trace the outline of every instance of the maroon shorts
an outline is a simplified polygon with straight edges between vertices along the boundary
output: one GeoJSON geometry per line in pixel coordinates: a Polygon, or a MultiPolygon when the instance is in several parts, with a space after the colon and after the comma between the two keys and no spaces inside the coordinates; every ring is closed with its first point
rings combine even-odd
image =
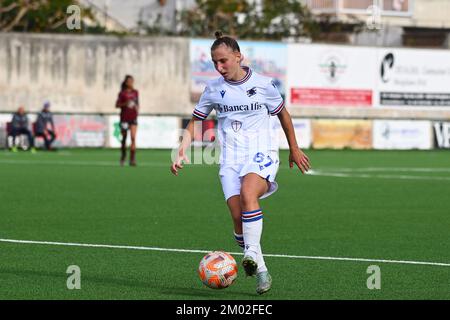
{"type": "Polygon", "coordinates": [[[127,130],[129,129],[131,125],[137,125],[138,123],[137,124],[137,119],[130,121],[120,121],[120,126],[121,130],[127,130]]]}

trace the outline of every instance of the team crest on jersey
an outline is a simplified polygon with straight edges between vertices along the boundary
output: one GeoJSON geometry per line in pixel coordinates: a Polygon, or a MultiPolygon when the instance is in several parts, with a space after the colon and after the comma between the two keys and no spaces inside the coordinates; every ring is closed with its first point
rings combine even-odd
{"type": "Polygon", "coordinates": [[[236,121],[234,121],[231,123],[232,129],[236,132],[240,130],[242,126],[242,122],[238,121],[234,120],[236,121]]]}
{"type": "Polygon", "coordinates": [[[222,97],[223,99],[226,92],[225,90],[221,90],[220,93],[222,97]]]}
{"type": "Polygon", "coordinates": [[[252,97],[253,96],[256,94],[256,87],[254,87],[252,88],[248,90],[247,89],[247,93],[248,97],[252,97]]]}

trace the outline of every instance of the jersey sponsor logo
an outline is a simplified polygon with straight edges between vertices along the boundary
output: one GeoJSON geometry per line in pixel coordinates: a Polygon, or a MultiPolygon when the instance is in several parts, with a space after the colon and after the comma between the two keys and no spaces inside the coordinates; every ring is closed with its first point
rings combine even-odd
{"type": "Polygon", "coordinates": [[[254,103],[249,104],[251,105],[231,105],[233,106],[227,105],[222,105],[218,104],[217,106],[217,110],[221,113],[229,112],[244,111],[257,111],[261,109],[262,107],[261,103],[256,102],[254,103]]]}
{"type": "Polygon", "coordinates": [[[232,129],[236,132],[237,132],[241,129],[242,125],[242,122],[236,120],[232,122],[231,125],[232,129]]]}
{"type": "Polygon", "coordinates": [[[225,90],[221,90],[220,93],[222,98],[224,98],[224,96],[226,92],[225,90]]]}
{"type": "Polygon", "coordinates": [[[256,95],[257,91],[256,93],[256,87],[254,87],[248,90],[247,91],[247,95],[248,97],[252,97],[252,96],[256,95]]]}

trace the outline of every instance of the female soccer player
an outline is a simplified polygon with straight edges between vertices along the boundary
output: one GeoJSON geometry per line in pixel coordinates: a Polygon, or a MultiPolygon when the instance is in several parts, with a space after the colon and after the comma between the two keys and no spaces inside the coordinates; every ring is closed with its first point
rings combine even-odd
{"type": "Polygon", "coordinates": [[[278,116],[290,147],[289,164],[292,169],[294,162],[303,174],[310,169],[309,159],[299,148],[296,139],[291,117],[284,105],[283,100],[272,79],[258,74],[247,67],[241,67],[242,55],[237,41],[230,37],[222,36],[221,32],[216,32],[216,38],[211,48],[212,60],[216,69],[222,75],[217,79],[209,81],[198,103],[193,112],[193,116],[186,128],[177,156],[171,167],[172,174],[178,175],[178,169],[183,169],[183,162],[189,162],[185,152],[190,145],[194,132],[194,121],[205,120],[210,112],[215,109],[218,121],[218,134],[221,145],[220,166],[219,174],[225,198],[233,219],[235,240],[244,250],[243,267],[247,276],[257,276],[257,293],[262,294],[270,290],[272,281],[264,261],[260,244],[263,222],[263,213],[258,201],[274,193],[278,187],[275,179],[279,165],[278,148],[271,141],[271,133],[270,116],[278,116]]]}
{"type": "Polygon", "coordinates": [[[126,149],[127,131],[130,130],[131,139],[130,154],[130,160],[129,164],[132,166],[136,166],[135,154],[136,152],[136,142],[137,120],[139,109],[139,96],[138,91],[134,89],[134,81],[133,76],[127,75],[121,85],[121,90],[118,96],[116,107],[121,109],[120,116],[120,124],[122,136],[121,147],[121,156],[120,163],[123,167],[126,159],[126,149]]]}

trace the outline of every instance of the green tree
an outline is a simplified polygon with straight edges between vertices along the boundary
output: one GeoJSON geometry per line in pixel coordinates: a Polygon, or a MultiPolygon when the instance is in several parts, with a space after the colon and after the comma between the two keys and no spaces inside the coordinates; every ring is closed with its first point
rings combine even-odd
{"type": "Polygon", "coordinates": [[[98,32],[105,31],[95,23],[95,19],[89,8],[85,8],[76,1],[72,0],[60,0],[56,1],[46,0],[0,0],[0,31],[6,32],[13,31],[19,32],[23,31],[30,32],[83,32],[96,31],[98,32]],[[66,26],[66,20],[68,16],[66,12],[69,5],[78,5],[82,11],[82,15],[83,19],[88,19],[94,23],[93,27],[86,26],[82,20],[82,26],[81,30],[69,30],[66,26]]]}
{"type": "Polygon", "coordinates": [[[222,1],[208,0],[196,0],[197,6],[190,10],[186,10],[179,13],[179,19],[180,33],[183,35],[205,37],[210,37],[214,32],[214,31],[219,29],[230,35],[237,36],[241,35],[241,30],[244,25],[243,19],[246,19],[254,10],[254,5],[250,4],[245,0],[226,0],[222,1]]]}
{"type": "Polygon", "coordinates": [[[180,33],[184,35],[202,37],[210,37],[218,28],[227,34],[241,38],[256,39],[280,39],[286,37],[314,37],[318,32],[318,25],[308,8],[299,0],[263,0],[260,8],[256,3],[243,0],[226,0],[222,1],[210,0],[196,0],[197,4],[196,8],[181,12],[179,16],[180,27],[181,27],[180,33]]]}

